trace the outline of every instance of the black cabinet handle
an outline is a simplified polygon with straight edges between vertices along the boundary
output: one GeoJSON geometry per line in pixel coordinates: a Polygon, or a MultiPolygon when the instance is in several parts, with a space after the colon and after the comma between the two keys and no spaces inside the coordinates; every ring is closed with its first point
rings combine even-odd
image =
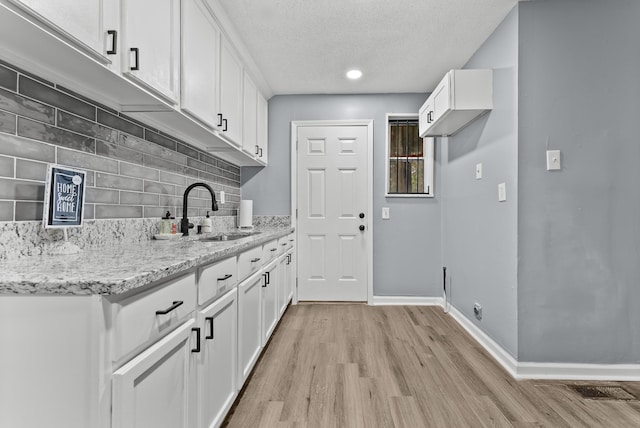
{"type": "Polygon", "coordinates": [[[223,119],[223,115],[219,113],[218,115],[217,113],[218,118],[218,122],[217,126],[222,126],[223,119]]]}
{"type": "Polygon", "coordinates": [[[214,318],[212,317],[206,317],[205,320],[206,321],[209,323],[209,328],[210,334],[206,336],[205,335],[205,339],[210,339],[208,340],[214,339],[214,328],[213,324],[214,318]]]}
{"type": "Polygon", "coordinates": [[[262,157],[263,156],[262,152],[262,148],[259,148],[259,157],[262,157]]]}
{"type": "Polygon", "coordinates": [[[253,263],[257,262],[261,260],[261,258],[253,258],[255,259],[251,259],[251,263],[253,263]]]}
{"type": "Polygon", "coordinates": [[[156,315],[165,315],[174,310],[180,306],[185,302],[182,301],[173,301],[171,306],[164,310],[160,310],[156,311],[156,315]]]}
{"type": "Polygon", "coordinates": [[[139,70],[139,49],[137,48],[131,48],[130,51],[134,53],[135,63],[135,65],[130,67],[131,72],[132,71],[136,71],[139,70]]]}
{"type": "Polygon", "coordinates": [[[223,124],[223,132],[226,132],[227,130],[227,119],[224,119],[222,120],[223,124]]]}
{"type": "Polygon", "coordinates": [[[277,248],[273,248],[269,250],[272,252],[277,251],[277,248]]]}
{"type": "Polygon", "coordinates": [[[265,288],[266,288],[268,284],[267,279],[267,273],[263,273],[263,277],[264,281],[262,287],[265,288]]]}
{"type": "Polygon", "coordinates": [[[234,275],[230,274],[226,274],[225,276],[221,278],[217,278],[218,281],[223,281],[228,279],[232,277],[234,275]]]}
{"type": "Polygon", "coordinates": [[[109,30],[108,29],[107,34],[112,37],[111,49],[110,49],[105,52],[109,55],[113,55],[117,53],[117,31],[115,30],[109,30]]]}
{"type": "Polygon", "coordinates": [[[266,272],[267,278],[267,285],[270,285],[270,272],[266,272]]]}
{"type": "Polygon", "coordinates": [[[364,225],[360,225],[359,228],[360,231],[364,231],[365,230],[365,226],[364,225]]]}
{"type": "Polygon", "coordinates": [[[255,155],[258,155],[259,153],[259,149],[260,149],[258,145],[256,145],[255,155]]]}
{"type": "Polygon", "coordinates": [[[360,213],[359,216],[360,220],[361,219],[365,218],[365,214],[364,213],[360,213]]]}
{"type": "Polygon", "coordinates": [[[200,333],[201,329],[199,328],[192,328],[191,330],[196,332],[196,347],[190,351],[196,353],[202,352],[201,351],[200,343],[201,339],[201,335],[200,333]]]}
{"type": "Polygon", "coordinates": [[[286,246],[289,244],[285,243],[282,243],[281,246],[286,246]]]}

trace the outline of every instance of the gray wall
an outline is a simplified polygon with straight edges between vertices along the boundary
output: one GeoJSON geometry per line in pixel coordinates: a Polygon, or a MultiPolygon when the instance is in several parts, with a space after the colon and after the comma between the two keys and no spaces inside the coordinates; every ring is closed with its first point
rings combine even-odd
{"type": "Polygon", "coordinates": [[[442,220],[443,264],[447,266],[452,305],[514,356],[517,356],[517,207],[519,195],[517,183],[518,124],[517,104],[518,64],[518,15],[516,7],[470,60],[464,68],[493,68],[493,111],[478,119],[452,137],[437,139],[437,147],[443,147],[442,158],[442,220]],[[506,183],[507,202],[498,202],[498,185],[501,181],[506,183]],[[482,320],[475,319],[473,308],[475,301],[483,306],[482,320]],[[475,180],[476,163],[483,163],[483,179],[475,180]]]}
{"type": "Polygon", "coordinates": [[[254,215],[290,215],[290,122],[297,120],[350,119],[374,119],[374,196],[373,205],[374,231],[374,295],[411,296],[437,296],[440,291],[440,212],[439,147],[436,148],[435,198],[409,199],[385,198],[385,113],[416,112],[426,98],[427,94],[389,94],[385,95],[314,95],[276,96],[269,101],[269,165],[265,168],[242,168],[242,198],[254,200],[254,215]],[[381,210],[382,206],[389,206],[391,213],[390,220],[381,220],[381,210]]]}
{"type": "Polygon", "coordinates": [[[633,363],[640,361],[640,197],[638,186],[640,182],[640,58],[638,47],[640,36],[640,3],[636,0],[578,0],[540,1],[520,3],[520,104],[519,151],[519,332],[520,360],[542,362],[633,363]],[[563,170],[554,172],[545,171],[545,152],[547,148],[562,150],[563,170]]]}

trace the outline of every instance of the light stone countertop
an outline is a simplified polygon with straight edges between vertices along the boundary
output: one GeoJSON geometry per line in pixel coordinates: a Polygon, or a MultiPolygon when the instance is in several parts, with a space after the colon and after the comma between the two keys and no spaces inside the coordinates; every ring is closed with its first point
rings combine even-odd
{"type": "Polygon", "coordinates": [[[162,241],[152,240],[132,245],[121,245],[100,249],[86,249],[76,255],[52,256],[40,255],[11,260],[0,261],[0,294],[69,295],[111,295],[120,294],[188,270],[194,267],[223,259],[293,232],[293,228],[289,226],[259,228],[254,231],[261,233],[233,241],[200,241],[205,235],[193,235],[172,240],[162,241]]]}

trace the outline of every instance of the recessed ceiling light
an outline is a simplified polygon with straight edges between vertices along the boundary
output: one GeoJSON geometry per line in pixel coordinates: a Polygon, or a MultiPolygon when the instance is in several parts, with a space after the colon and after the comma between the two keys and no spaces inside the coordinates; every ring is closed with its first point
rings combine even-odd
{"type": "Polygon", "coordinates": [[[362,71],[355,69],[351,70],[349,70],[346,74],[346,76],[350,79],[355,80],[361,78],[363,73],[362,72],[362,71]]]}

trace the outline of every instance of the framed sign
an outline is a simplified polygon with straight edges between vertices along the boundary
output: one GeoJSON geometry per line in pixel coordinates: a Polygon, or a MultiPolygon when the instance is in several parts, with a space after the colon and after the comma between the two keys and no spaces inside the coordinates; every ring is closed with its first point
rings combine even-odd
{"type": "Polygon", "coordinates": [[[86,172],[69,168],[61,165],[49,164],[47,174],[47,179],[45,187],[45,193],[43,215],[43,223],[45,228],[54,228],[75,227],[82,226],[83,221],[86,172]]]}

